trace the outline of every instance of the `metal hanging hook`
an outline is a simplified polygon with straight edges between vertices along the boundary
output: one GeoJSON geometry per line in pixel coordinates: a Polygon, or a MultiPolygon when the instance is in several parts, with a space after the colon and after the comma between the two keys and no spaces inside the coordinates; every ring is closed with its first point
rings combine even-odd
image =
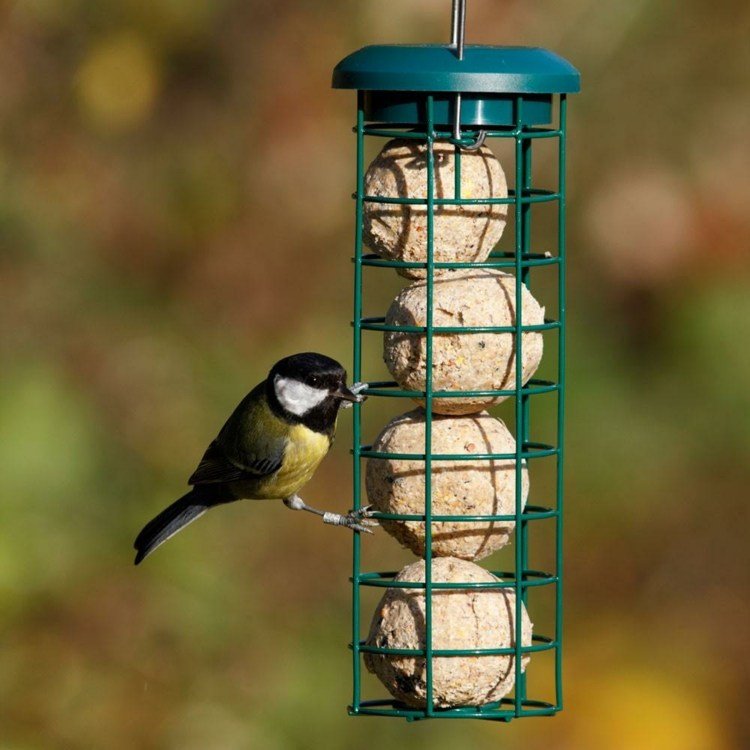
{"type": "Polygon", "coordinates": [[[453,0],[452,9],[451,46],[456,50],[459,61],[463,58],[465,39],[466,5],[466,0],[453,0]]]}
{"type": "MultiPolygon", "coordinates": [[[[458,60],[463,60],[465,43],[467,0],[452,0],[451,46],[455,52],[458,60]]],[[[484,144],[487,135],[485,130],[480,129],[474,142],[465,145],[461,133],[461,113],[462,97],[461,93],[456,93],[451,143],[467,151],[475,151],[480,149],[484,144]]]]}
{"type": "Polygon", "coordinates": [[[459,145],[463,150],[471,152],[480,150],[483,146],[486,140],[487,136],[487,132],[481,128],[477,134],[475,141],[469,144],[459,143],[459,145]]]}

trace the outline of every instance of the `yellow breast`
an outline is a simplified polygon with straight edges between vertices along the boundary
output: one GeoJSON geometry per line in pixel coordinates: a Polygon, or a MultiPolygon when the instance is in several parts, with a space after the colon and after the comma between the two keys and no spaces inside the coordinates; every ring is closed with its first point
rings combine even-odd
{"type": "Polygon", "coordinates": [[[307,483],[330,448],[330,441],[327,436],[313,431],[301,425],[296,425],[291,428],[281,468],[274,478],[274,497],[287,497],[297,492],[303,485],[307,483]]]}

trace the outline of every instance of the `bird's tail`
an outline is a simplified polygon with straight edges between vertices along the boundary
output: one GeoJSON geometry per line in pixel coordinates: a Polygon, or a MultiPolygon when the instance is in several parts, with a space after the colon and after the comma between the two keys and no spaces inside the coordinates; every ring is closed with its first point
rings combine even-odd
{"type": "Polygon", "coordinates": [[[134,547],[137,551],[135,559],[135,565],[139,564],[142,560],[158,547],[173,536],[183,528],[203,514],[213,504],[200,497],[197,491],[193,489],[161,512],[144,527],[138,535],[134,543],[134,547]]]}

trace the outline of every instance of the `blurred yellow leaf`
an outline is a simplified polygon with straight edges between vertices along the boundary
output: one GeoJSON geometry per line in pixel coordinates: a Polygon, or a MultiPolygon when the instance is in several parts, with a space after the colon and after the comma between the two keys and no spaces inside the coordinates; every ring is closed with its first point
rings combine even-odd
{"type": "Polygon", "coordinates": [[[610,674],[596,685],[588,681],[579,683],[574,689],[574,703],[579,702],[576,710],[579,720],[573,734],[575,739],[573,746],[582,750],[605,748],[609,750],[631,750],[650,748],[654,750],[720,750],[727,747],[718,717],[702,699],[700,692],[692,685],[655,669],[632,667],[610,674]]]}
{"type": "Polygon", "coordinates": [[[139,37],[126,33],[103,40],[93,47],[80,67],[76,77],[76,89],[82,112],[91,125],[106,131],[122,131],[138,126],[148,117],[153,109],[160,87],[160,70],[152,50],[139,37]]]}
{"type": "Polygon", "coordinates": [[[150,37],[162,40],[197,36],[211,32],[213,19],[223,8],[224,2],[216,0],[121,0],[123,6],[130,17],[138,27],[147,30],[150,37]]]}

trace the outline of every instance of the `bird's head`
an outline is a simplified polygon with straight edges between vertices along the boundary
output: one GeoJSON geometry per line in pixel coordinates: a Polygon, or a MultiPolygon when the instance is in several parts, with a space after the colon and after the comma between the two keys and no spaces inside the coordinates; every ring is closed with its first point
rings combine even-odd
{"type": "Polygon", "coordinates": [[[359,403],[366,398],[349,389],[346,383],[346,372],[342,365],[332,358],[316,353],[301,353],[284,358],[274,365],[268,376],[268,386],[283,410],[297,417],[302,417],[320,406],[341,406],[343,402],[359,403]]]}

